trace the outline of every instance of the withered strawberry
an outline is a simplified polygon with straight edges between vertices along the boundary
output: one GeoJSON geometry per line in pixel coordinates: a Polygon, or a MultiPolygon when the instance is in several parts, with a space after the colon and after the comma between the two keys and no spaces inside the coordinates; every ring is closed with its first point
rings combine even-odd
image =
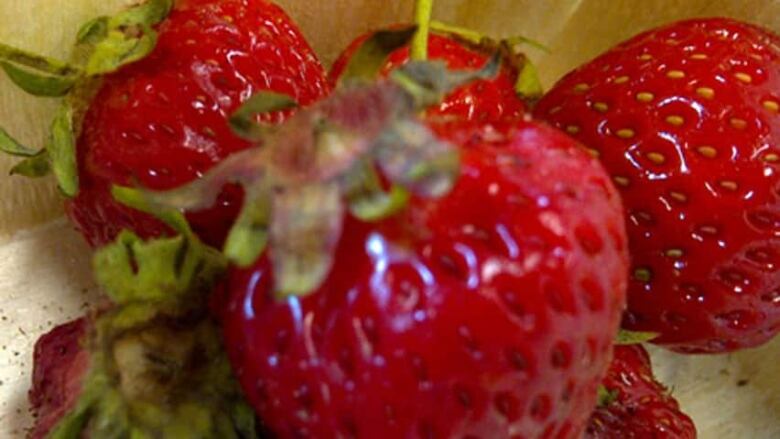
{"type": "Polygon", "coordinates": [[[145,241],[127,231],[121,233],[116,241],[97,250],[93,262],[97,280],[111,303],[89,317],[58,327],[40,339],[36,345],[33,387],[28,395],[37,418],[31,438],[44,438],[160,437],[249,439],[258,437],[258,427],[252,410],[244,401],[222,346],[219,329],[208,311],[207,300],[217,279],[224,273],[226,262],[216,251],[203,245],[187,227],[182,215],[170,213],[164,218],[181,236],[145,241]]]}
{"type": "Polygon", "coordinates": [[[89,328],[88,319],[82,318],[56,327],[44,335],[36,342],[33,355],[34,363],[32,386],[29,392],[29,399],[35,419],[35,424],[29,435],[31,439],[43,439],[68,411],[72,410],[75,406],[82,388],[83,379],[89,367],[89,355],[84,345],[89,328]]]}

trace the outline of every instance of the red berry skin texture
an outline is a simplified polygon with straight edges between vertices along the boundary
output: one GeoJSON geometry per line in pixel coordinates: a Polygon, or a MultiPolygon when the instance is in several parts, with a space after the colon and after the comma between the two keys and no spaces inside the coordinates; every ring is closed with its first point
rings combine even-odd
{"type": "MultiPolygon", "coordinates": [[[[431,108],[427,113],[431,116],[455,116],[471,120],[491,121],[504,118],[515,119],[523,115],[526,111],[525,105],[515,92],[515,83],[517,79],[517,72],[505,63],[497,77],[491,80],[478,80],[457,89],[444,99],[438,107],[431,108]]],[[[449,36],[432,33],[429,38],[428,47],[428,56],[431,61],[444,61],[451,70],[478,70],[486,64],[493,53],[468,46],[449,36]]],[[[336,61],[330,71],[329,76],[332,87],[336,85],[354,54],[367,39],[374,34],[370,33],[355,39],[336,61]]],[[[410,58],[410,50],[408,46],[396,50],[390,54],[380,74],[385,75],[408,62],[410,58]]]]}
{"type": "Polygon", "coordinates": [[[438,200],[413,199],[401,214],[370,224],[347,218],[331,273],[323,285],[307,297],[274,298],[269,260],[262,257],[251,269],[233,269],[228,280],[229,299],[223,314],[226,349],[247,397],[265,423],[279,438],[481,438],[524,437],[579,438],[595,405],[596,389],[607,368],[624,301],[627,263],[627,246],[618,194],[599,164],[582,152],[575,142],[551,128],[534,122],[486,124],[459,120],[438,127],[441,136],[462,148],[462,172],[452,192],[438,200]]]}
{"type": "Polygon", "coordinates": [[[756,346],[772,338],[780,329],[780,189],[778,178],[780,159],[780,39],[766,30],[736,21],[716,18],[680,22],[639,35],[565,76],[540,102],[534,114],[568,132],[598,155],[620,189],[626,210],[633,276],[629,286],[629,309],[624,323],[629,329],[661,333],[655,342],[680,352],[718,353],[756,346]]]}
{"type": "MultiPolygon", "coordinates": [[[[79,195],[68,204],[68,213],[89,242],[96,246],[110,242],[122,228],[128,228],[145,237],[158,236],[166,231],[162,224],[146,215],[117,204],[107,192],[112,184],[137,185],[158,190],[174,188],[198,177],[230,153],[249,147],[249,143],[238,138],[229,129],[227,117],[254,93],[267,90],[290,95],[303,105],[313,102],[329,91],[324,70],[298,29],[277,5],[263,0],[231,0],[219,1],[189,0],[179,2],[167,20],[159,25],[159,42],[150,56],[104,78],[102,86],[87,111],[77,149],[81,183],[79,195]]],[[[242,190],[228,187],[214,208],[188,215],[193,228],[206,243],[219,246],[242,203],[242,190]]],[[[286,114],[276,114],[265,118],[270,122],[281,122],[286,114]]]]}
{"type": "Polygon", "coordinates": [[[35,424],[29,433],[29,439],[45,439],[50,431],[77,403],[81,391],[83,378],[89,367],[89,353],[82,345],[88,333],[89,322],[84,318],[58,326],[43,336],[36,342],[33,355],[34,361],[32,384],[28,397],[35,417],[35,424]]]}
{"type": "Polygon", "coordinates": [[[585,438],[590,439],[695,439],[697,435],[695,426],[690,418],[680,410],[678,402],[671,396],[665,387],[654,379],[649,355],[641,345],[616,346],[611,366],[603,383],[604,388],[613,395],[614,399],[596,410],[590,419],[585,438]]]}

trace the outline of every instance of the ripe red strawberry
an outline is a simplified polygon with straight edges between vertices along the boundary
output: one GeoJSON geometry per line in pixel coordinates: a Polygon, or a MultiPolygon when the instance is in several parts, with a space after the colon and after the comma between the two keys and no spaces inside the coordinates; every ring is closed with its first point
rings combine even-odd
{"type": "Polygon", "coordinates": [[[680,410],[678,402],[671,396],[666,388],[654,379],[649,354],[640,344],[630,346],[617,346],[606,378],[603,383],[603,397],[600,405],[591,417],[586,433],[586,438],[601,439],[637,439],[654,438],[695,439],[697,435],[695,426],[690,418],[680,410]]]}
{"type": "MultiPolygon", "coordinates": [[[[456,116],[472,120],[495,120],[503,118],[513,119],[522,116],[525,112],[525,106],[515,90],[518,73],[513,67],[507,64],[495,78],[475,81],[454,91],[436,107],[430,109],[428,114],[439,115],[456,116]]],[[[491,50],[478,48],[447,35],[431,33],[428,42],[428,57],[432,60],[444,61],[451,70],[473,70],[481,68],[485,65],[492,54],[491,50]]],[[[365,41],[374,34],[369,33],[356,38],[339,57],[331,68],[329,75],[331,85],[335,86],[349,64],[353,56],[365,41]]],[[[410,58],[410,46],[405,46],[391,53],[381,71],[381,75],[386,75],[391,71],[408,62],[410,58]]]]}
{"type": "Polygon", "coordinates": [[[82,345],[87,333],[87,323],[84,318],[59,326],[41,337],[36,343],[34,351],[34,366],[32,386],[28,395],[36,421],[29,437],[33,439],[43,439],[57,422],[76,404],[81,388],[83,377],[87,370],[89,362],[89,355],[82,345]]]}
{"type": "MultiPolygon", "coordinates": [[[[102,87],[87,111],[78,145],[80,192],[68,205],[68,213],[91,244],[101,245],[111,241],[124,227],[146,236],[163,234],[164,226],[151,217],[117,204],[109,194],[110,186],[116,184],[137,184],[156,189],[166,189],[191,181],[229,154],[250,146],[230,131],[226,119],[243,101],[256,92],[266,90],[287,94],[303,105],[313,102],[327,92],[328,88],[322,67],[298,29],[278,6],[266,0],[186,0],[177,4],[171,14],[159,27],[159,39],[155,50],[146,58],[104,78],[102,87]]],[[[208,243],[219,246],[241,203],[241,190],[228,187],[216,208],[188,215],[194,229],[208,243]]],[[[284,115],[278,114],[270,118],[275,122],[282,120],[284,115]]]]}
{"type": "Polygon", "coordinates": [[[615,189],[596,161],[587,157],[569,138],[535,122],[485,124],[459,119],[439,128],[440,136],[461,147],[461,175],[449,195],[436,200],[413,198],[401,213],[370,224],[347,215],[330,273],[322,285],[308,296],[277,299],[268,253],[249,269],[234,269],[229,279],[229,300],[223,317],[226,348],[247,397],[267,426],[280,438],[517,437],[579,438],[595,402],[597,387],[606,369],[623,304],[627,262],[621,207],[615,189]]]}
{"type": "Polygon", "coordinates": [[[780,126],[780,38],[761,28],[727,19],[700,19],[672,24],[634,37],[566,76],[541,100],[534,114],[564,129],[597,153],[622,192],[627,213],[633,277],[629,289],[629,311],[624,324],[631,329],[661,333],[656,342],[682,352],[723,352],[761,344],[780,331],[780,240],[780,195],[778,181],[780,126]]]}

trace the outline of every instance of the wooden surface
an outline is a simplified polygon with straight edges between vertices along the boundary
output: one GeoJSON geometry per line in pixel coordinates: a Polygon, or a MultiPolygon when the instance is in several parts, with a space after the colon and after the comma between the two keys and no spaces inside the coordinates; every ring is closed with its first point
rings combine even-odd
{"type": "MultiPolygon", "coordinates": [[[[6,177],[11,161],[0,156],[0,329],[0,433],[0,438],[21,438],[28,423],[26,396],[31,368],[31,349],[36,337],[54,325],[80,315],[97,294],[89,270],[89,251],[61,216],[61,202],[50,180],[34,182],[6,177]]],[[[530,54],[537,62],[547,85],[566,71],[631,34],[673,19],[693,16],[728,15],[756,22],[780,31],[780,0],[437,0],[436,18],[504,36],[522,34],[550,46],[552,54],[531,50],[530,54]]],[[[652,350],[657,371],[695,420],[702,439],[780,439],[780,338],[760,349],[721,356],[679,356],[657,349],[652,350]]],[[[65,56],[78,24],[93,16],[111,11],[134,0],[0,0],[0,41],[52,55],[65,56]]],[[[298,22],[322,58],[328,63],[355,34],[381,25],[409,19],[413,0],[280,0],[298,22]]],[[[29,145],[41,145],[54,101],[27,97],[10,86],[5,78],[0,78],[0,123],[29,145]]]]}

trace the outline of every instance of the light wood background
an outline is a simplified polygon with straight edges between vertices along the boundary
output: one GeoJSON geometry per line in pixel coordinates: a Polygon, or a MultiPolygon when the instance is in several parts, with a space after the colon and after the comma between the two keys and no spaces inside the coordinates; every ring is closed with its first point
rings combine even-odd
{"type": "MultiPolygon", "coordinates": [[[[32,181],[5,176],[12,162],[0,156],[0,438],[21,438],[30,422],[25,401],[31,367],[31,348],[36,337],[56,324],[80,315],[96,293],[88,267],[89,251],[61,217],[61,202],[50,180],[32,181]]],[[[545,83],[549,85],[568,70],[628,36],[658,24],[684,17],[726,15],[749,20],[780,31],[780,0],[438,0],[435,18],[471,27],[496,36],[523,35],[538,40],[551,49],[551,55],[530,49],[529,53],[537,62],[545,83]]],[[[655,348],[653,353],[658,375],[674,389],[674,393],[695,420],[702,439],[780,439],[780,339],[760,349],[722,356],[678,356],[655,348]]],[[[134,0],[0,0],[0,41],[64,59],[79,24],[94,16],[114,10],[134,0]]],[[[279,0],[298,22],[323,60],[328,64],[355,35],[378,26],[410,19],[413,0],[279,0]]],[[[41,146],[55,101],[28,97],[11,86],[4,77],[0,79],[0,124],[29,145],[41,146]]]]}

